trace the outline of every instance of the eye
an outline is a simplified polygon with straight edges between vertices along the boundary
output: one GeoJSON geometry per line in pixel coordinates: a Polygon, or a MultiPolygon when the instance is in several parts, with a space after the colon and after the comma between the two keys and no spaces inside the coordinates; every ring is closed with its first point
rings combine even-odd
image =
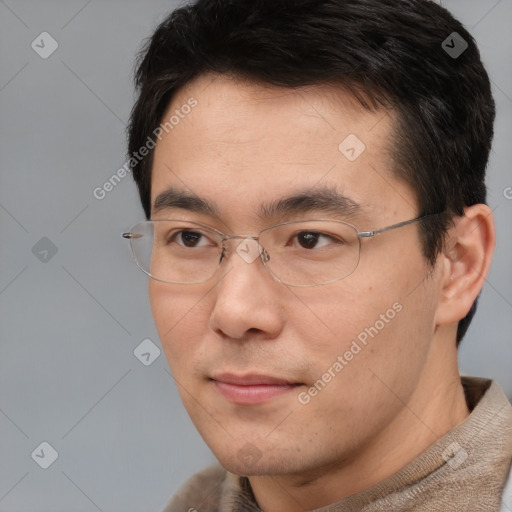
{"type": "Polygon", "coordinates": [[[340,243],[341,240],[336,239],[331,236],[318,232],[314,231],[303,231],[295,234],[296,243],[301,247],[305,249],[313,249],[321,247],[335,243],[340,243]]]}
{"type": "Polygon", "coordinates": [[[214,245],[205,235],[197,231],[183,230],[178,231],[174,231],[169,238],[169,243],[174,242],[181,246],[189,248],[198,247],[202,247],[210,245],[214,245]]]}

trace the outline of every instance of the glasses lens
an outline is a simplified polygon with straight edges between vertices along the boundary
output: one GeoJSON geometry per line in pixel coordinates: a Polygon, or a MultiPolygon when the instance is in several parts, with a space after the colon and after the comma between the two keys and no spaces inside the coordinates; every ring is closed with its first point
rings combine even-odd
{"type": "Polygon", "coordinates": [[[215,231],[194,223],[185,221],[163,221],[150,221],[137,224],[132,230],[131,246],[137,265],[147,274],[157,280],[173,283],[198,283],[203,282],[211,278],[218,268],[222,247],[221,239],[215,231]]]}
{"type": "Polygon", "coordinates": [[[265,249],[270,257],[266,263],[268,268],[280,282],[293,286],[313,286],[330,283],[341,279],[351,274],[357,266],[359,261],[360,245],[356,229],[352,226],[343,222],[329,221],[307,221],[280,225],[263,231],[260,237],[260,243],[265,249]]]}

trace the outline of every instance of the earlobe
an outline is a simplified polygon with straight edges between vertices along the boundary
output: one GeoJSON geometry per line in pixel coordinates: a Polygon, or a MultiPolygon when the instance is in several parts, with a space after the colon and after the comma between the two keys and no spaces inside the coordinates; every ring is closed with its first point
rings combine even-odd
{"type": "Polygon", "coordinates": [[[465,317],[483,286],[489,270],[495,245],[495,230],[492,212],[488,206],[483,204],[477,204],[470,207],[465,208],[465,216],[453,218],[454,223],[453,227],[449,229],[443,252],[440,256],[444,265],[438,306],[436,316],[436,324],[441,325],[455,323],[465,317]]]}

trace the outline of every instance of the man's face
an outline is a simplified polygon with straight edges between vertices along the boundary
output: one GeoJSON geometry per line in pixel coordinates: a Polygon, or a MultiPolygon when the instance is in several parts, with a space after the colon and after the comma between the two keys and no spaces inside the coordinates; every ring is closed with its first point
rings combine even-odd
{"type": "MultiPolygon", "coordinates": [[[[186,409],[204,439],[226,469],[242,475],[289,474],[313,470],[350,460],[390,431],[415,394],[435,328],[437,280],[421,253],[417,223],[363,240],[358,268],[345,279],[322,286],[292,287],[273,279],[259,258],[249,264],[235,251],[240,240],[229,241],[227,255],[213,279],[200,284],[171,284],[150,280],[150,300],[161,342],[186,409]]],[[[347,221],[363,232],[417,217],[417,202],[411,189],[391,174],[392,162],[387,150],[392,142],[392,116],[382,111],[374,113],[365,110],[344,91],[320,87],[281,89],[240,82],[224,77],[203,76],[177,93],[164,117],[164,122],[192,96],[199,103],[156,145],[152,178],[152,202],[167,189],[202,198],[217,208],[215,214],[182,207],[153,210],[152,219],[184,219],[209,225],[224,233],[257,236],[262,229],[283,222],[321,218],[347,221]],[[262,215],[262,207],[290,197],[327,191],[334,191],[360,206],[349,214],[330,208],[316,209],[304,204],[283,214],[262,215]],[[341,144],[352,133],[366,146],[356,145],[353,137],[341,144]]]]}

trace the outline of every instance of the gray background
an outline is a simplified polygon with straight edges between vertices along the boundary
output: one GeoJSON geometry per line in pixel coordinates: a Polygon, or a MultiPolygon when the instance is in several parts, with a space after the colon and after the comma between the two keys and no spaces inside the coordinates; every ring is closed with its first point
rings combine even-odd
{"type": "MultiPolygon", "coordinates": [[[[147,367],[133,353],[145,338],[159,346],[147,299],[147,279],[134,265],[126,242],[119,235],[143,217],[130,175],[99,201],[92,194],[125,163],[125,127],[134,97],[131,78],[134,56],[142,40],[177,2],[160,0],[135,1],[131,0],[0,0],[0,348],[0,512],[85,511],[159,511],[185,477],[214,459],[194,429],[181,404],[165,360],[152,347],[147,367]],[[38,37],[45,30],[58,42],[58,49],[45,60],[30,46],[34,39],[40,52],[51,50],[51,40],[38,37]],[[45,440],[58,452],[58,458],[47,470],[39,467],[52,457],[48,448],[38,446],[45,440]]],[[[497,379],[512,398],[512,343],[512,272],[510,267],[512,203],[511,147],[512,101],[511,37],[512,0],[448,0],[442,2],[463,21],[477,39],[493,83],[498,109],[495,144],[489,171],[489,203],[494,211],[499,235],[496,257],[475,319],[459,354],[462,372],[497,379]]]]}

